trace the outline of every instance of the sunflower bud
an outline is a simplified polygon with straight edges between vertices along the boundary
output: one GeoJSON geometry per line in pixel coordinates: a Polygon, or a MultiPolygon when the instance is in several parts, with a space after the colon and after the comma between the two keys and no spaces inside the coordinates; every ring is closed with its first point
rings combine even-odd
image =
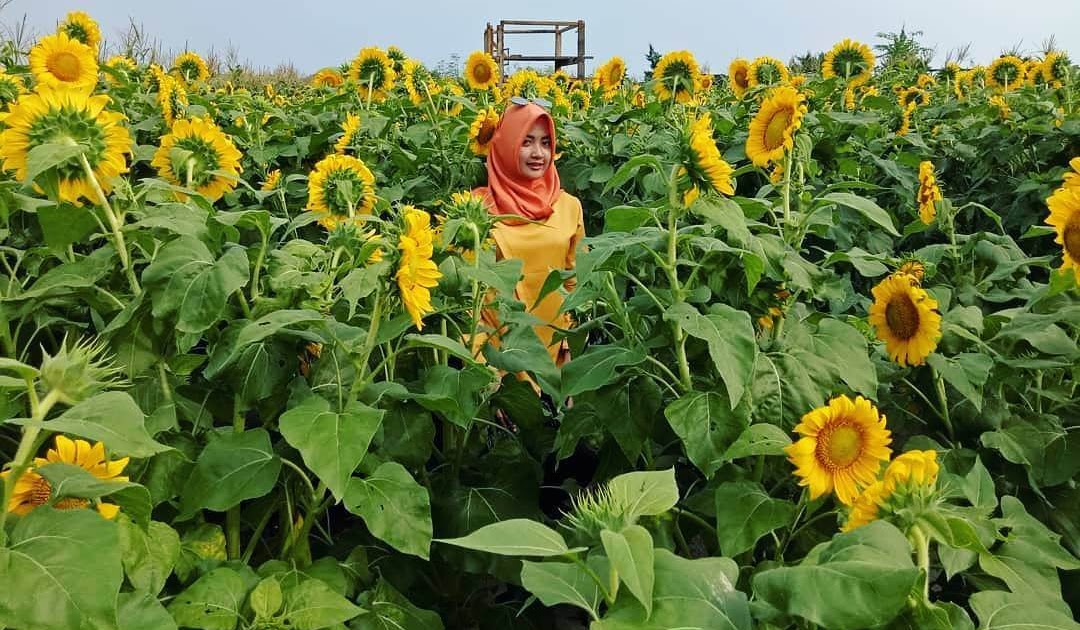
{"type": "Polygon", "coordinates": [[[41,366],[40,378],[47,391],[54,393],[59,400],[69,405],[73,405],[119,383],[120,368],[115,365],[104,342],[99,341],[81,340],[69,346],[66,338],[58,353],[52,357],[46,353],[41,366]]]}

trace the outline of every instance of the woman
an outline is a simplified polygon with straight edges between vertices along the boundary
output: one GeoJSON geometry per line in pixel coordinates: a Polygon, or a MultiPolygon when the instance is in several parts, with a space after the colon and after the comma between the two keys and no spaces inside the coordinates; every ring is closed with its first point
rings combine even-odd
{"type": "MultiPolygon", "coordinates": [[[[574,268],[576,248],[584,236],[583,212],[579,200],[561,189],[559,176],[553,161],[556,150],[554,123],[549,113],[539,105],[515,98],[504,113],[493,137],[487,160],[488,185],[474,191],[484,197],[492,214],[523,217],[530,222],[504,219],[497,222],[493,232],[498,259],[514,258],[522,261],[523,278],[516,285],[515,295],[543,324],[535,326],[534,330],[549,352],[556,365],[561,365],[570,357],[565,340],[554,341],[556,330],[570,328],[571,322],[568,313],[560,313],[564,298],[560,292],[554,291],[535,303],[551,270],[570,270],[574,268]]],[[[486,308],[482,320],[492,330],[498,330],[499,325],[494,312],[486,308]]],[[[565,285],[571,291],[577,281],[570,279],[565,285]]]]}

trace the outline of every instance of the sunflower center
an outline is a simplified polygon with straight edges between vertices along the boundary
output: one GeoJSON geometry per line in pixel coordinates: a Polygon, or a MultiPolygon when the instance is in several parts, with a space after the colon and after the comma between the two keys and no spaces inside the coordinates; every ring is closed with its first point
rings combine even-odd
{"type": "Polygon", "coordinates": [[[1080,261],[1080,214],[1065,226],[1063,237],[1063,244],[1065,252],[1075,261],[1080,261]]]}
{"type": "Polygon", "coordinates": [[[862,451],[863,437],[858,428],[845,423],[825,431],[820,435],[816,449],[817,458],[826,467],[831,469],[846,468],[857,460],[862,451]]]}
{"type": "Polygon", "coordinates": [[[60,80],[66,82],[74,82],[80,77],[81,63],[76,55],[67,51],[62,51],[54,54],[49,57],[46,63],[46,67],[51,74],[60,80]]]}
{"type": "Polygon", "coordinates": [[[783,145],[784,141],[784,133],[791,121],[792,113],[789,109],[782,109],[773,115],[765,129],[764,136],[764,143],[767,150],[773,150],[783,145]]]}
{"type": "Polygon", "coordinates": [[[474,79],[479,83],[485,83],[491,79],[491,72],[489,67],[485,64],[479,64],[474,67],[473,72],[474,79]]]}
{"type": "Polygon", "coordinates": [[[739,68],[735,73],[733,78],[735,83],[741,87],[748,87],[748,69],[744,68],[739,68]]]}
{"type": "Polygon", "coordinates": [[[908,294],[901,294],[893,297],[885,307],[885,317],[889,328],[896,337],[907,340],[915,336],[918,331],[920,321],[918,309],[908,294]]]}
{"type": "Polygon", "coordinates": [[[490,122],[486,121],[482,124],[477,136],[477,142],[482,145],[488,144],[491,140],[496,130],[496,125],[490,122]]]}

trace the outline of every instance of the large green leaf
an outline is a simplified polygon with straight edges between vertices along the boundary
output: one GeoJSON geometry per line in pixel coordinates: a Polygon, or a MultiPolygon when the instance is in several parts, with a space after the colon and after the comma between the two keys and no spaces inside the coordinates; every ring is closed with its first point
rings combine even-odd
{"type": "Polygon", "coordinates": [[[618,369],[639,364],[645,361],[646,356],[641,348],[632,349],[621,346],[606,345],[595,347],[566,363],[562,368],[562,394],[567,397],[598,389],[615,381],[618,369]]]}
{"type": "Polygon", "coordinates": [[[884,229],[893,236],[900,236],[895,227],[889,214],[874,201],[848,192],[832,192],[822,196],[821,199],[856,210],[866,218],[884,229]]]}
{"type": "MultiPolygon", "coordinates": [[[[575,563],[563,562],[538,562],[523,560],[520,578],[523,586],[546,606],[555,606],[559,604],[569,604],[589,611],[594,618],[597,616],[598,607],[603,594],[598,584],[585,569],[575,563]]],[[[596,574],[596,563],[602,556],[595,556],[587,562],[596,574]]]]}
{"type": "Polygon", "coordinates": [[[980,621],[979,630],[1080,630],[1080,624],[1064,611],[1048,607],[1041,600],[1002,591],[982,591],[971,596],[970,603],[972,609],[980,621]]]}
{"type": "Polygon", "coordinates": [[[636,461],[641,454],[644,446],[652,434],[662,404],[663,392],[652,378],[641,374],[604,387],[594,393],[595,398],[591,398],[595,407],[599,412],[598,417],[603,426],[615,439],[628,461],[636,461]]]}
{"type": "Polygon", "coordinates": [[[655,582],[652,613],[646,622],[646,611],[633,599],[620,597],[602,621],[591,626],[591,630],[673,630],[677,629],[750,630],[752,626],[747,596],[734,588],[738,575],[738,566],[728,558],[703,558],[692,560],[682,558],[665,549],[655,549],[655,582]]]}
{"type": "Polygon", "coordinates": [[[211,379],[235,361],[243,350],[249,346],[284,331],[294,333],[293,327],[323,321],[324,317],[316,311],[304,309],[298,310],[281,310],[270,313],[254,321],[245,321],[241,326],[226,333],[222,342],[215,345],[213,351],[204,371],[204,377],[211,379]]]}
{"type": "Polygon", "coordinates": [[[471,425],[479,407],[478,399],[482,392],[490,383],[493,377],[492,372],[489,368],[477,365],[472,365],[460,370],[444,365],[436,365],[428,369],[424,382],[424,393],[415,395],[414,399],[420,404],[431,411],[441,414],[448,420],[465,429],[471,425]]]}
{"type": "Polygon", "coordinates": [[[783,448],[792,443],[789,434],[776,425],[767,423],[758,423],[749,426],[742,432],[738,438],[723,454],[722,461],[731,461],[739,458],[759,455],[776,456],[784,455],[783,448]]]}
{"type": "Polygon", "coordinates": [[[25,426],[40,426],[46,430],[103,442],[111,453],[117,455],[144,458],[170,449],[152,439],[145,427],[145,416],[131,396],[123,392],[105,392],[85,400],[68,409],[57,418],[41,423],[35,423],[28,419],[19,419],[11,422],[25,426]]]}
{"type": "Polygon", "coordinates": [[[237,433],[227,432],[218,435],[212,439],[199,456],[181,495],[181,516],[185,518],[192,516],[199,508],[223,512],[245,500],[263,496],[272,490],[277,480],[281,466],[281,459],[273,452],[268,431],[260,428],[237,433]]]}
{"type": "Polygon", "coordinates": [[[688,457],[706,477],[710,478],[725,461],[725,454],[749,425],[749,404],[740,404],[733,410],[726,395],[719,392],[690,392],[669,405],[664,412],[669,424],[682,441],[688,457]]]}
{"type": "Polygon", "coordinates": [[[693,337],[704,340],[708,345],[709,354],[718,373],[725,384],[731,409],[739,404],[747,387],[751,382],[757,351],[757,343],[749,314],[722,304],[714,304],[708,314],[702,314],[694,307],[686,303],[678,303],[667,310],[664,315],[665,320],[678,322],[686,333],[693,337]]]}
{"type": "Polygon", "coordinates": [[[653,539],[647,530],[639,525],[632,525],[619,532],[614,532],[606,529],[601,531],[601,540],[606,554],[618,574],[620,579],[645,608],[647,617],[651,615],[654,583],[654,558],[653,539]]]}
{"type": "Polygon", "coordinates": [[[758,573],[752,581],[755,595],[782,612],[798,616],[818,625],[839,630],[857,630],[887,623],[899,613],[921,572],[912,562],[910,544],[896,527],[885,521],[876,521],[850,532],[836,535],[832,540],[815,547],[799,565],[768,570],[758,573]]]}
{"type": "Polygon", "coordinates": [[[442,630],[444,626],[439,615],[434,612],[416,607],[380,576],[375,588],[360,595],[356,602],[365,609],[351,625],[358,630],[442,630]]]}
{"type": "Polygon", "coordinates": [[[947,382],[954,387],[980,411],[982,410],[983,396],[982,389],[988,378],[994,362],[990,356],[979,353],[962,353],[954,357],[948,357],[935,353],[927,356],[927,361],[931,367],[938,371],[947,382]]]}
{"type": "Polygon", "coordinates": [[[148,288],[153,287],[153,313],[158,319],[175,313],[177,317],[176,330],[185,333],[200,333],[218,321],[224,313],[227,301],[233,292],[247,285],[249,278],[249,262],[245,248],[235,246],[229,247],[220,259],[216,259],[204,243],[195,237],[181,236],[165,245],[142,274],[143,282],[148,288]]]}
{"type": "Polygon", "coordinates": [[[120,593],[117,599],[117,607],[116,626],[117,630],[145,630],[151,628],[158,630],[177,630],[176,622],[156,596],[144,592],[136,591],[120,593]]]}
{"type": "Polygon", "coordinates": [[[635,519],[641,516],[653,516],[662,514],[673,508],[678,501],[679,495],[673,467],[664,470],[654,471],[639,471],[622,474],[613,478],[607,482],[608,489],[613,495],[621,498],[629,508],[628,512],[631,519],[635,519]]]}
{"type": "Polygon", "coordinates": [[[529,519],[511,519],[485,526],[466,536],[452,539],[436,539],[436,541],[460,547],[502,555],[517,556],[545,557],[566,555],[581,550],[569,548],[561,534],[545,525],[529,519]]]}
{"type": "Polygon", "coordinates": [[[112,626],[116,618],[116,602],[123,578],[119,540],[116,524],[101,517],[96,511],[79,509],[59,511],[41,506],[18,521],[11,532],[8,546],[0,548],[0,626],[25,630],[79,629],[94,630],[112,626]]]}
{"type": "Polygon", "coordinates": [[[428,559],[433,528],[430,511],[430,499],[426,488],[417,483],[405,468],[396,462],[384,462],[367,478],[353,477],[349,479],[344,496],[344,505],[349,511],[362,517],[371,533],[400,551],[428,559]]]}
{"type": "Polygon", "coordinates": [[[86,499],[110,498],[108,502],[119,505],[123,511],[145,529],[149,523],[149,518],[152,507],[149,491],[144,487],[134,483],[112,480],[102,480],[80,466],[59,462],[42,465],[34,470],[49,481],[52,490],[51,494],[53,500],[63,497],[86,499]]]}
{"type": "Polygon", "coordinates": [[[727,482],[720,485],[714,495],[716,510],[718,542],[722,553],[727,556],[735,556],[745,551],[752,549],[758,540],[767,533],[792,522],[797,509],[795,505],[788,501],[772,498],[759,483],[746,481],[744,482],[727,482]]]}
{"type": "Polygon", "coordinates": [[[171,574],[180,554],[180,538],[176,531],[164,523],[152,521],[146,531],[121,514],[119,518],[120,532],[120,545],[122,553],[122,563],[129,582],[135,587],[152,595],[157,595],[163,588],[167,579],[171,574]]]}
{"type": "Polygon", "coordinates": [[[248,590],[247,582],[241,574],[229,568],[218,568],[204,575],[173,599],[167,609],[179,626],[204,630],[234,630],[242,617],[243,606],[248,590]]]}
{"type": "Polygon", "coordinates": [[[279,425],[282,434],[291,445],[299,450],[306,465],[319,476],[339,501],[343,498],[350,478],[366,454],[372,438],[380,426],[385,412],[356,401],[350,402],[342,412],[333,411],[329,402],[322,397],[310,395],[280,416],[279,425]]]}
{"type": "Polygon", "coordinates": [[[498,347],[489,343],[484,346],[484,355],[490,365],[511,373],[527,372],[533,375],[544,390],[554,395],[558,395],[560,383],[560,373],[547,349],[532,327],[527,325],[517,325],[512,327],[508,333],[500,337],[498,347]]]}
{"type": "Polygon", "coordinates": [[[304,630],[317,630],[344,623],[360,614],[364,610],[352,603],[320,580],[310,579],[299,582],[296,586],[284,590],[285,612],[284,618],[288,627],[304,630]]]}

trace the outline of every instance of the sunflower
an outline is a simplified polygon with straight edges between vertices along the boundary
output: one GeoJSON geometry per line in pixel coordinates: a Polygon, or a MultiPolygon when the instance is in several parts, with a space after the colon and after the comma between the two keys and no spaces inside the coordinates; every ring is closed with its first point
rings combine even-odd
{"type": "Polygon", "coordinates": [[[799,485],[809,487],[811,501],[833,490],[842,504],[851,505],[858,495],[860,489],[873,483],[876,479],[881,463],[888,460],[892,450],[887,445],[891,443],[890,431],[886,429],[886,418],[867,400],[859,396],[852,400],[843,394],[830,400],[828,404],[806,413],[794,430],[804,437],[784,449],[789,459],[796,467],[795,474],[799,478],[799,485]]]}
{"type": "MultiPolygon", "coordinates": [[[[131,154],[132,140],[127,129],[121,125],[124,115],[104,109],[111,99],[104,95],[92,96],[85,91],[67,88],[56,89],[42,84],[35,93],[22,95],[10,108],[4,123],[6,127],[0,136],[0,157],[6,170],[14,171],[17,179],[24,180],[27,175],[27,155],[36,147],[50,143],[77,144],[85,149],[84,154],[98,183],[107,194],[111,189],[112,179],[128,171],[125,155],[131,154]]],[[[81,159],[72,157],[57,165],[60,198],[77,205],[85,198],[97,202],[96,192],[88,180],[81,159]]]]}
{"type": "Polygon", "coordinates": [[[218,128],[209,117],[177,120],[166,135],[162,137],[151,163],[157,170],[160,176],[175,185],[193,188],[211,202],[218,200],[222,195],[234,189],[242,171],[240,163],[242,156],[229,137],[218,128]],[[173,149],[181,149],[189,153],[179,157],[173,149]]]}
{"type": "Polygon", "coordinates": [[[458,83],[451,81],[446,84],[445,89],[440,90],[441,100],[440,107],[445,114],[451,117],[456,117],[462,113],[464,106],[461,101],[452,97],[464,97],[465,91],[458,83]]]}
{"type": "Polygon", "coordinates": [[[353,142],[358,131],[359,131],[361,122],[359,115],[350,112],[346,114],[346,119],[342,124],[343,135],[336,141],[334,149],[336,154],[344,154],[346,150],[353,142]]]}
{"type": "MultiPolygon", "coordinates": [[[[1067,181],[1066,186],[1057,190],[1047,201],[1050,214],[1046,220],[1047,224],[1055,228],[1056,234],[1055,242],[1062,246],[1063,258],[1062,271],[1071,268],[1075,270],[1078,284],[1080,284],[1080,186],[1072,185],[1067,181]]],[[[1077,159],[1073,159],[1074,167],[1080,166],[1077,159]]]]}
{"type": "Polygon", "coordinates": [[[332,68],[324,68],[316,72],[313,76],[310,82],[313,87],[330,87],[335,88],[341,86],[344,80],[340,72],[332,68]]]}
{"type": "Polygon", "coordinates": [[[1003,96],[999,95],[991,95],[988,101],[989,104],[995,106],[998,110],[999,115],[1002,120],[1008,119],[1011,113],[1011,108],[1003,96]]]}
{"type": "Polygon", "coordinates": [[[402,74],[403,83],[406,90],[412,103],[417,106],[421,104],[425,98],[423,91],[424,87],[432,80],[432,76],[425,66],[419,62],[411,59],[404,63],[402,74]]]}
{"type": "Polygon", "coordinates": [[[393,68],[395,72],[400,74],[408,57],[404,51],[395,45],[391,45],[386,49],[386,53],[393,63],[393,68]]]}
{"type": "MultiPolygon", "coordinates": [[[[96,478],[103,481],[126,482],[128,477],[119,475],[129,462],[129,457],[111,461],[106,459],[104,445],[99,442],[93,445],[83,440],[72,440],[58,433],[54,442],[55,448],[49,449],[45,458],[35,458],[33,466],[38,468],[53,463],[63,463],[77,466],[84,469],[96,478]]],[[[19,515],[24,515],[39,506],[47,503],[52,497],[52,489],[48,481],[30,467],[17,479],[7,510],[19,515]]],[[[78,498],[63,498],[53,504],[54,508],[62,510],[86,508],[90,505],[90,500],[78,498]]],[[[103,517],[113,519],[119,511],[119,506],[99,502],[94,506],[103,517]]],[[[12,471],[0,472],[0,478],[6,478],[12,471]]]]}
{"type": "Polygon", "coordinates": [[[787,86],[779,86],[768,95],[750,124],[748,137],[746,143],[746,154],[756,166],[765,167],[770,161],[779,161],[793,146],[795,132],[800,128],[802,119],[807,110],[804,96],[794,88],[787,86]]]}
{"type": "Polygon", "coordinates": [[[1044,82],[1055,88],[1059,88],[1063,85],[1069,74],[1069,70],[1071,66],[1071,62],[1067,56],[1061,52],[1055,51],[1047,54],[1039,67],[1039,71],[1044,82]]]}
{"type": "Polygon", "coordinates": [[[894,493],[903,486],[912,487],[932,487],[936,484],[940,470],[937,460],[937,452],[933,450],[912,450],[897,456],[887,467],[882,479],[885,489],[889,494],[894,493]]]}
{"type": "Polygon", "coordinates": [[[700,88],[700,68],[692,53],[685,51],[668,52],[661,58],[653,70],[654,90],[660,100],[674,100],[679,103],[685,103],[691,100],[700,88]]]}
{"type": "Polygon", "coordinates": [[[68,13],[63,22],[58,25],[58,32],[63,33],[71,38],[84,44],[96,51],[100,44],[102,38],[99,26],[87,13],[80,11],[73,11],[68,13]]]}
{"type": "Polygon", "coordinates": [[[531,69],[523,69],[516,72],[505,82],[502,95],[505,100],[515,96],[527,98],[542,98],[551,97],[556,85],[550,78],[541,76],[531,69]]]}
{"type": "Polygon", "coordinates": [[[626,76],[626,65],[624,61],[621,57],[615,56],[596,69],[594,77],[595,83],[605,94],[608,97],[618,91],[626,76]]]}
{"type": "Polygon", "coordinates": [[[351,63],[349,69],[349,78],[355,82],[362,98],[379,102],[383,101],[394,86],[397,74],[393,68],[393,61],[384,51],[377,47],[366,47],[361,50],[351,63]]]}
{"type": "Polygon", "coordinates": [[[872,522],[880,518],[883,508],[886,513],[892,513],[903,508],[905,502],[910,502],[909,497],[918,496],[925,497],[936,485],[940,467],[937,461],[937,452],[932,450],[921,451],[913,450],[897,456],[887,467],[881,479],[867,486],[854,501],[849,512],[848,518],[841,530],[847,532],[872,522]]]}
{"type": "Polygon", "coordinates": [[[910,130],[911,118],[916,106],[913,104],[909,104],[903,109],[901,124],[896,133],[897,136],[905,136],[910,130]]]}
{"type": "Polygon", "coordinates": [[[441,274],[432,259],[434,235],[430,223],[430,214],[406,205],[403,215],[405,227],[399,238],[398,248],[401,253],[396,278],[402,302],[406,310],[413,320],[418,330],[423,328],[422,316],[433,311],[431,302],[430,289],[437,286],[441,274]]]}
{"type": "Polygon", "coordinates": [[[937,311],[938,303],[907,274],[893,274],[883,280],[872,289],[874,301],[869,310],[869,322],[875,329],[878,339],[885,342],[887,352],[892,360],[903,366],[924,364],[926,357],[934,351],[941,336],[941,316],[937,311]]]}
{"type": "Polygon", "coordinates": [[[1063,186],[1067,188],[1080,188],[1080,157],[1077,157],[1070,160],[1071,171],[1067,171],[1063,176],[1063,186]]]}
{"type": "Polygon", "coordinates": [[[939,79],[943,80],[951,84],[955,84],[959,79],[963,69],[955,62],[950,61],[945,64],[944,68],[939,71],[939,79]]]}
{"type": "Polygon", "coordinates": [[[936,85],[937,81],[932,75],[923,73],[918,76],[916,82],[916,86],[920,88],[925,89],[932,87],[936,85]]]}
{"type": "Polygon", "coordinates": [[[909,88],[901,88],[897,90],[897,97],[899,105],[905,108],[909,106],[915,107],[928,105],[930,101],[930,95],[928,91],[919,87],[911,87],[909,88]]]}
{"type": "Polygon", "coordinates": [[[29,52],[29,66],[39,85],[51,87],[74,87],[92,90],[98,79],[98,66],[94,49],[62,33],[43,37],[29,52]]]}
{"type": "Polygon", "coordinates": [[[106,81],[110,84],[115,85],[119,85],[123,82],[132,83],[137,79],[139,70],[137,64],[129,57],[122,55],[113,55],[102,65],[110,71],[105,73],[106,81]]]}
{"type": "Polygon", "coordinates": [[[580,88],[572,89],[567,97],[573,110],[583,112],[588,110],[591,104],[591,97],[589,92],[580,88]]]}
{"type": "Polygon", "coordinates": [[[849,532],[857,528],[878,520],[881,508],[889,497],[881,480],[876,480],[865,488],[855,499],[851,505],[846,522],[841,528],[841,532],[849,532]]]}
{"type": "Polygon", "coordinates": [[[635,91],[631,99],[631,101],[635,108],[641,109],[646,106],[646,96],[645,92],[639,89],[635,91]]]}
{"type": "Polygon", "coordinates": [[[690,158],[686,162],[686,167],[695,183],[699,182],[708,189],[727,195],[734,195],[734,187],[732,181],[733,168],[722,157],[712,136],[713,130],[710,113],[704,113],[690,124],[688,141],[690,158]]]}
{"type": "Polygon", "coordinates": [[[6,109],[9,104],[15,102],[21,95],[26,93],[26,89],[21,76],[8,74],[0,69],[0,110],[6,109]]]}
{"type": "Polygon", "coordinates": [[[326,157],[316,164],[309,177],[308,190],[308,209],[321,215],[318,223],[331,232],[341,223],[346,222],[359,223],[354,218],[359,214],[369,214],[375,204],[375,177],[361,160],[351,156],[334,154],[326,157]]]}
{"type": "Polygon", "coordinates": [[[271,191],[277,189],[280,184],[282,175],[280,169],[274,169],[268,173],[266,179],[262,184],[260,188],[261,191],[271,191]]]}
{"type": "Polygon", "coordinates": [[[702,91],[706,94],[711,91],[714,84],[714,78],[712,74],[707,73],[703,73],[700,77],[699,81],[702,91]]]}
{"type": "Polygon", "coordinates": [[[492,56],[484,51],[475,51],[468,56],[465,65],[465,79],[471,89],[480,91],[487,90],[498,83],[499,75],[499,68],[492,56]]]}
{"type": "Polygon", "coordinates": [[[835,77],[843,79],[851,86],[856,86],[867,82],[871,77],[875,61],[875,58],[868,45],[849,39],[845,39],[836,44],[825,56],[822,66],[822,76],[827,79],[835,77]]]}
{"type": "Polygon", "coordinates": [[[916,283],[921,283],[925,274],[925,266],[922,262],[912,259],[904,262],[897,271],[897,273],[907,275],[913,278],[916,283]]]}
{"type": "Polygon", "coordinates": [[[177,117],[183,116],[185,107],[189,104],[186,91],[182,82],[172,75],[163,75],[158,84],[158,95],[157,99],[167,126],[171,126],[177,117]]]}
{"type": "Polygon", "coordinates": [[[749,80],[750,62],[741,58],[736,58],[731,63],[729,67],[729,82],[736,98],[741,98],[750,87],[749,80]]]}
{"type": "Polygon", "coordinates": [[[781,60],[766,56],[762,56],[755,59],[750,65],[748,72],[748,83],[750,88],[756,87],[760,85],[764,86],[781,84],[789,82],[789,72],[785,64],[781,60]]]}
{"type": "Polygon", "coordinates": [[[942,194],[936,182],[933,164],[929,161],[921,161],[919,168],[919,188],[917,194],[917,201],[920,220],[927,225],[933,222],[936,215],[936,202],[942,201],[942,194]]]}
{"type": "Polygon", "coordinates": [[[469,134],[469,147],[475,155],[482,156],[488,155],[493,137],[498,125],[500,117],[497,111],[492,107],[479,111],[470,127],[469,134]]]}
{"type": "Polygon", "coordinates": [[[196,52],[188,51],[178,55],[174,60],[170,72],[181,78],[184,82],[189,83],[201,82],[207,80],[210,76],[210,71],[205,61],[196,52]]]}
{"type": "Polygon", "coordinates": [[[1023,85],[1026,73],[1026,65],[1023,60],[1013,55],[1003,55],[992,62],[986,72],[986,84],[991,87],[1000,88],[1004,91],[1009,91],[1023,85]]]}

